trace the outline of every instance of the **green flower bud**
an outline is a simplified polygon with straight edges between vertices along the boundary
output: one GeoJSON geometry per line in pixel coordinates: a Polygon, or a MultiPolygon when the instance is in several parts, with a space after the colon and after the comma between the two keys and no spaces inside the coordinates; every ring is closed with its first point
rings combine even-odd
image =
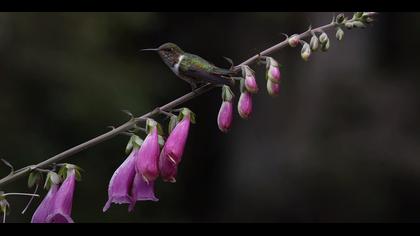
{"type": "Polygon", "coordinates": [[[353,24],[355,27],[360,28],[366,28],[366,26],[363,22],[359,21],[355,21],[353,24]]]}
{"type": "Polygon", "coordinates": [[[325,43],[321,45],[321,49],[324,53],[325,52],[329,49],[330,45],[330,41],[328,40],[327,39],[326,43],[325,43]]]}
{"type": "Polygon", "coordinates": [[[347,22],[346,21],[345,26],[347,29],[352,29],[354,27],[353,22],[347,22]]]}
{"type": "Polygon", "coordinates": [[[366,23],[369,24],[372,22],[373,22],[373,18],[369,17],[368,16],[365,20],[366,23]]]}
{"type": "Polygon", "coordinates": [[[328,36],[324,31],[319,37],[319,42],[322,44],[324,44],[329,40],[328,36]]]}
{"type": "Polygon", "coordinates": [[[338,15],[337,14],[336,21],[338,24],[342,24],[344,22],[345,18],[344,14],[342,13],[338,15]]]}
{"type": "Polygon", "coordinates": [[[299,43],[300,39],[299,40],[299,35],[297,34],[293,34],[295,35],[290,36],[288,40],[289,45],[292,47],[296,47],[299,43]]]}
{"type": "Polygon", "coordinates": [[[362,17],[364,12],[355,12],[353,16],[354,19],[357,19],[362,17]]]}
{"type": "Polygon", "coordinates": [[[315,35],[313,36],[312,37],[310,41],[310,47],[312,51],[317,51],[319,47],[319,43],[318,39],[315,35]]]}
{"type": "Polygon", "coordinates": [[[305,42],[302,48],[301,52],[301,56],[303,60],[308,61],[309,57],[311,54],[311,49],[308,43],[305,42]]]}
{"type": "Polygon", "coordinates": [[[339,41],[341,41],[344,35],[344,31],[340,28],[337,28],[336,37],[339,41]]]}

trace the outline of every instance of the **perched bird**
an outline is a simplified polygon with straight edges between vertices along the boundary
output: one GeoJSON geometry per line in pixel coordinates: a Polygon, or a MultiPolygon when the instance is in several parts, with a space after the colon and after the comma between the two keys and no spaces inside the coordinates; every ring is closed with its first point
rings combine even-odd
{"type": "Polygon", "coordinates": [[[196,89],[198,84],[203,84],[208,83],[216,85],[234,85],[234,79],[230,77],[236,74],[234,71],[220,68],[216,66],[202,58],[196,55],[184,52],[180,47],[173,43],[166,43],[157,48],[151,49],[142,49],[142,51],[157,51],[160,56],[167,66],[180,78],[190,83],[193,90],[196,89]]]}

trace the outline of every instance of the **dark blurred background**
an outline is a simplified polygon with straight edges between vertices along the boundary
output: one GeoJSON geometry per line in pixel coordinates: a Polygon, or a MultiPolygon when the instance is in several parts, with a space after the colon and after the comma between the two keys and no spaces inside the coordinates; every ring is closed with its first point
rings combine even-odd
{"type": "MultiPolygon", "coordinates": [[[[233,129],[226,135],[217,129],[216,118],[221,101],[218,89],[185,104],[197,114],[197,124],[192,127],[176,185],[158,182],[155,190],[160,202],[138,202],[135,213],[127,213],[127,206],[113,205],[108,212],[102,214],[102,208],[107,199],[107,187],[112,174],[125,158],[124,149],[128,138],[121,135],[65,160],[84,168],[83,181],[78,183],[73,206],[73,218],[78,222],[356,222],[414,222],[420,220],[420,90],[419,69],[420,13],[381,13],[371,28],[345,31],[344,40],[339,43],[330,32],[331,45],[328,53],[314,53],[308,63],[300,59],[300,49],[287,48],[272,55],[283,65],[281,95],[276,98],[269,97],[265,91],[264,67],[252,66],[257,70],[260,92],[254,99],[254,112],[250,120],[243,120],[235,113],[233,129]]],[[[120,110],[126,109],[138,116],[191,90],[188,84],[176,78],[155,53],[138,53],[141,48],[156,47],[165,42],[174,42],[187,51],[198,54],[222,67],[230,66],[221,56],[226,56],[239,63],[258,52],[283,40],[282,32],[290,34],[305,31],[309,24],[316,26],[330,22],[333,13],[320,13],[0,13],[0,156],[19,168],[45,159],[107,131],[107,126],[121,124],[129,118],[120,110]]],[[[27,201],[25,197],[8,197],[12,210],[7,222],[28,222],[41,199],[37,199],[25,216],[20,214],[27,201]]],[[[7,192],[29,192],[24,178],[1,189],[7,192]]],[[[0,176],[6,176],[10,170],[4,165],[0,165],[0,176]]]]}

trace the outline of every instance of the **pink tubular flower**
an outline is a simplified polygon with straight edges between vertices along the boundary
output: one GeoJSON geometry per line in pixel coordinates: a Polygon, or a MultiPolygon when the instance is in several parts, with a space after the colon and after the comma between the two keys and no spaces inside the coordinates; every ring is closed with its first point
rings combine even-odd
{"type": "Polygon", "coordinates": [[[275,83],[270,80],[268,80],[267,83],[267,90],[269,94],[269,95],[274,97],[279,95],[280,89],[280,85],[279,83],[275,83]]]}
{"type": "Polygon", "coordinates": [[[74,169],[68,169],[68,173],[66,178],[56,193],[54,203],[52,207],[51,211],[46,220],[47,223],[74,223],[71,217],[72,205],[76,179],[76,174],[74,169]]]}
{"type": "Polygon", "coordinates": [[[159,152],[160,150],[158,138],[158,133],[156,125],[154,125],[150,133],[148,134],[136,155],[135,165],[136,173],[142,176],[146,182],[150,181],[154,181],[159,175],[158,164],[159,152]]]}
{"type": "Polygon", "coordinates": [[[135,176],[133,183],[132,189],[131,191],[132,201],[129,206],[129,211],[133,211],[136,202],[139,201],[158,201],[159,199],[155,197],[154,190],[154,186],[155,180],[151,181],[146,181],[142,175],[137,173],[135,176]]]}
{"type": "Polygon", "coordinates": [[[253,108],[252,97],[251,93],[244,91],[241,95],[239,99],[238,106],[238,111],[240,116],[244,119],[248,119],[250,117],[253,108]]]}
{"type": "Polygon", "coordinates": [[[32,218],[31,223],[46,223],[46,220],[54,203],[55,197],[58,190],[59,186],[58,184],[52,184],[47,194],[34,213],[32,218]]]}
{"type": "Polygon", "coordinates": [[[189,131],[191,119],[189,110],[184,110],[186,114],[184,114],[183,119],[178,123],[170,134],[163,148],[159,158],[159,166],[160,174],[162,178],[165,182],[176,182],[175,178],[177,173],[177,167],[179,164],[183,155],[189,131]]]}
{"type": "Polygon", "coordinates": [[[222,132],[227,133],[231,127],[232,122],[233,118],[233,105],[231,101],[224,101],[222,104],[218,114],[218,120],[217,118],[219,128],[222,132]]]}
{"type": "Polygon", "coordinates": [[[134,164],[136,153],[139,149],[133,149],[131,153],[121,165],[114,173],[110,181],[108,189],[108,200],[105,205],[103,209],[104,212],[108,210],[111,204],[112,203],[121,204],[126,203],[130,204],[132,202],[131,191],[135,174],[136,174],[134,164]]]}

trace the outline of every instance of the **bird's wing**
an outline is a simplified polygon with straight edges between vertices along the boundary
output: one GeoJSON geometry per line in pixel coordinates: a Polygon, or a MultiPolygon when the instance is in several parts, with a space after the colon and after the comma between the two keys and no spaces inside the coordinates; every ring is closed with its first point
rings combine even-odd
{"type": "Polygon", "coordinates": [[[182,60],[180,65],[179,70],[181,70],[184,75],[197,79],[197,81],[203,81],[208,83],[217,84],[221,84],[232,85],[232,81],[229,79],[221,76],[228,76],[232,74],[232,72],[228,70],[222,69],[214,66],[202,58],[194,55],[191,55],[189,60],[185,59],[182,60]]]}

